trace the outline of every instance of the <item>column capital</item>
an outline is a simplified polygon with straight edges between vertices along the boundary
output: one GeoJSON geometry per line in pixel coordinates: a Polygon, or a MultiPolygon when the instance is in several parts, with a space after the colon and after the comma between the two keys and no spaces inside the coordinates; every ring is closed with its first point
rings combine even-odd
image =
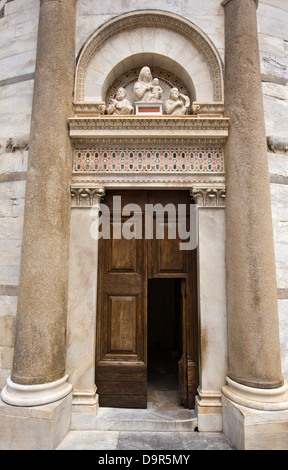
{"type": "MultiPolygon", "coordinates": [[[[233,0],[223,0],[221,3],[222,6],[224,7],[231,1],[233,0]]],[[[259,2],[259,0],[254,0],[256,4],[256,8],[258,8],[259,2]]]]}
{"type": "Polygon", "coordinates": [[[73,6],[73,8],[76,4],[77,0],[61,0],[61,2],[58,1],[60,0],[40,0],[40,4],[41,6],[47,3],[48,5],[48,3],[52,4],[58,2],[56,3],[61,3],[67,6],[73,6]]]}
{"type": "Polygon", "coordinates": [[[79,185],[75,186],[71,186],[71,207],[86,207],[91,208],[94,206],[99,204],[105,195],[105,188],[101,187],[94,187],[91,185],[88,187],[84,185],[79,185]]]}
{"type": "Polygon", "coordinates": [[[40,0],[40,4],[49,3],[55,2],[60,3],[72,4],[72,5],[76,4],[77,0],[40,0]]]}

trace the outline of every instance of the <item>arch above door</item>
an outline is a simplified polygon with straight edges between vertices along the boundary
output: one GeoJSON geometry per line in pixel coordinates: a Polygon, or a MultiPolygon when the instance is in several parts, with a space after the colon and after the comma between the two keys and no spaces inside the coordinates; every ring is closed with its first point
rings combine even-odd
{"type": "Polygon", "coordinates": [[[157,66],[174,73],[188,86],[195,91],[195,101],[209,103],[223,101],[223,69],[220,57],[214,45],[202,30],[191,22],[177,15],[162,11],[148,10],[125,14],[111,20],[96,30],[83,47],[78,57],[76,74],[75,97],[76,102],[99,102],[104,101],[107,90],[120,75],[136,67],[143,65],[157,66]],[[189,76],[190,82],[186,83],[189,76]]]}

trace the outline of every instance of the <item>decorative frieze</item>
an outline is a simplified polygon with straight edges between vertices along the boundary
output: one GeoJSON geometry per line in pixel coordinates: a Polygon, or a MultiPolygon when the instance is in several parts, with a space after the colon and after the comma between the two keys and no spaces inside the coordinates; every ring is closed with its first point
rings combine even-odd
{"type": "Polygon", "coordinates": [[[170,142],[165,146],[157,145],[148,147],[146,142],[137,146],[133,141],[128,145],[122,145],[108,146],[107,144],[103,147],[98,144],[94,147],[82,148],[76,147],[74,155],[73,173],[104,173],[108,172],[121,173],[131,173],[129,172],[144,173],[164,172],[173,173],[216,172],[220,173],[224,171],[224,163],[223,150],[214,146],[209,148],[193,146],[186,143],[181,146],[170,142]]]}
{"type": "Polygon", "coordinates": [[[194,114],[200,117],[219,117],[223,116],[224,112],[224,103],[221,102],[209,103],[193,102],[192,109],[194,114]]]}
{"type": "Polygon", "coordinates": [[[103,115],[106,109],[106,106],[105,102],[74,102],[74,109],[75,115],[80,116],[103,115]]]}

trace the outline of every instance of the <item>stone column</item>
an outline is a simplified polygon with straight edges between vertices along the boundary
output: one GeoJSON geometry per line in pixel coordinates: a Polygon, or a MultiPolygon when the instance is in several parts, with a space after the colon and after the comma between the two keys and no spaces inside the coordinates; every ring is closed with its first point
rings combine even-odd
{"type": "Polygon", "coordinates": [[[230,120],[230,131],[225,153],[227,178],[226,211],[226,259],[227,281],[228,353],[229,361],[228,384],[222,391],[233,402],[256,409],[275,410],[287,400],[287,387],[283,380],[281,369],[276,277],[270,195],[269,176],[259,54],[256,10],[258,1],[254,0],[225,0],[222,4],[225,9],[225,114],[230,120]]]}
{"type": "Polygon", "coordinates": [[[2,399],[7,403],[20,406],[39,405],[55,401],[67,395],[71,390],[65,375],[67,293],[68,273],[70,221],[70,184],[72,168],[72,154],[68,128],[68,117],[71,116],[74,84],[75,58],[76,0],[41,0],[40,10],[37,53],[28,168],[27,179],[20,281],[20,288],[16,326],[16,338],[12,376],[2,394],[2,399]]]}

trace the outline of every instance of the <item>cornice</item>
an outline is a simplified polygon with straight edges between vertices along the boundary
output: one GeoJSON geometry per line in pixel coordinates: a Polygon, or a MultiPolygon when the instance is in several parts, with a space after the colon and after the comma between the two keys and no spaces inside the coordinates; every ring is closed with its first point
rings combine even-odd
{"type": "Polygon", "coordinates": [[[172,117],[168,116],[154,117],[139,117],[135,116],[131,117],[124,117],[103,116],[90,118],[85,117],[69,118],[70,137],[74,139],[117,138],[129,138],[136,139],[141,137],[175,139],[176,138],[197,138],[224,139],[228,137],[229,119],[216,117],[202,118],[193,116],[185,117],[172,117]]]}
{"type": "Polygon", "coordinates": [[[126,188],[133,189],[165,189],[169,188],[174,189],[190,189],[191,196],[199,206],[212,206],[217,207],[225,205],[225,174],[217,173],[204,174],[188,173],[178,174],[150,173],[146,175],[133,174],[129,173],[119,174],[108,173],[105,175],[101,174],[73,175],[73,183],[71,187],[71,201],[72,207],[90,207],[98,203],[105,194],[105,189],[126,188]]]}

